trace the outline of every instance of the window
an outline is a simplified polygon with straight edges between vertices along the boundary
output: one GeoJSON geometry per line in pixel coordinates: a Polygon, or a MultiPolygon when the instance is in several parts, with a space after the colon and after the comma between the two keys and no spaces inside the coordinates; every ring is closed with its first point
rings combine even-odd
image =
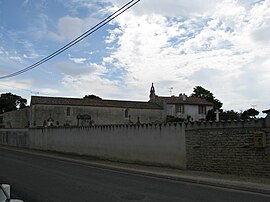
{"type": "Polygon", "coordinates": [[[179,108],[179,112],[184,113],[184,105],[180,105],[179,108]]]}
{"type": "Polygon", "coordinates": [[[67,107],[67,116],[70,116],[70,111],[71,111],[70,107],[67,107]]]}
{"type": "Polygon", "coordinates": [[[129,118],[129,109],[125,109],[125,118],[129,118]]]}
{"type": "Polygon", "coordinates": [[[199,114],[206,114],[206,106],[202,105],[200,105],[199,104],[198,109],[199,114]]]}
{"type": "Polygon", "coordinates": [[[181,105],[175,105],[176,113],[184,113],[184,105],[180,104],[181,105]]]}

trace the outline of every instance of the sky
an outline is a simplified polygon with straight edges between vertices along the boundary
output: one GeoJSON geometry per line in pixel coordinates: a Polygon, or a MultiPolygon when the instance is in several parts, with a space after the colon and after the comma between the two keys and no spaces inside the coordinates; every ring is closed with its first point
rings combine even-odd
{"type": "MultiPolygon", "coordinates": [[[[150,84],[154,82],[156,94],[162,96],[179,95],[180,93],[191,94],[195,86],[201,86],[210,91],[223,103],[223,109],[239,111],[254,107],[260,111],[270,108],[270,0],[158,0],[141,0],[139,3],[99,30],[60,55],[32,70],[18,76],[0,80],[0,93],[10,92],[28,99],[29,104],[31,95],[71,97],[82,97],[86,95],[94,94],[106,99],[149,101],[150,84]]],[[[42,59],[83,33],[129,1],[127,0],[0,0],[0,77],[22,69],[42,59]]]]}

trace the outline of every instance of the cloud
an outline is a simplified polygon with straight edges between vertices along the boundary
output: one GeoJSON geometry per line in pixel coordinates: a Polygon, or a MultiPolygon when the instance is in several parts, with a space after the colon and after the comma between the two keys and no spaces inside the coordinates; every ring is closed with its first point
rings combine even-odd
{"type": "MultiPolygon", "coordinates": [[[[216,8],[216,6],[219,1],[217,0],[191,0],[187,1],[183,0],[161,0],[157,1],[153,0],[143,1],[143,0],[133,7],[132,8],[132,9],[135,13],[139,15],[146,14],[158,14],[168,16],[186,16],[203,14],[207,12],[212,11],[216,8]]],[[[107,0],[109,1],[104,0],[104,2],[109,2],[119,7],[125,4],[128,1],[122,0],[107,0]]]]}
{"type": "Polygon", "coordinates": [[[90,73],[97,71],[98,68],[100,72],[101,69],[103,69],[103,67],[92,64],[80,65],[68,62],[60,62],[55,64],[55,68],[59,70],[62,73],[66,75],[72,76],[76,76],[85,74],[90,73]]]}
{"type": "Polygon", "coordinates": [[[37,88],[36,91],[32,93],[34,93],[36,92],[37,95],[47,95],[51,96],[53,95],[57,95],[61,93],[58,89],[52,88],[37,88]]]}
{"type": "Polygon", "coordinates": [[[42,13],[39,13],[31,22],[31,26],[28,27],[26,31],[26,34],[31,33],[33,34],[31,35],[38,39],[42,39],[43,40],[47,38],[50,33],[48,30],[48,26],[49,18],[46,14],[42,13]]]}
{"type": "Polygon", "coordinates": [[[10,52],[5,49],[2,47],[0,47],[0,76],[3,76],[11,73],[15,71],[16,71],[21,68],[22,64],[25,64],[25,58],[19,54],[15,51],[16,52],[10,52]]]}
{"type": "Polygon", "coordinates": [[[18,56],[10,56],[9,59],[16,61],[17,61],[22,64],[23,62],[23,58],[22,58],[18,56]]]}
{"type": "Polygon", "coordinates": [[[76,17],[66,16],[59,19],[57,25],[57,32],[49,32],[49,38],[58,41],[62,41],[69,40],[69,41],[74,39],[83,33],[95,24],[98,21],[95,19],[90,17],[88,18],[83,19],[76,17]]]}
{"type": "Polygon", "coordinates": [[[51,38],[58,41],[69,40],[73,39],[80,35],[82,32],[82,28],[83,22],[80,18],[74,17],[66,16],[64,17],[59,19],[57,27],[57,33],[50,33],[50,38],[51,38]]]}
{"type": "MultiPolygon", "coordinates": [[[[244,107],[249,108],[250,102],[257,102],[265,106],[259,99],[268,95],[266,91],[256,95],[256,99],[252,96],[245,96],[250,88],[254,92],[262,87],[261,76],[270,74],[269,68],[263,62],[256,62],[266,60],[270,53],[270,48],[264,43],[259,43],[255,41],[268,41],[269,0],[251,4],[232,0],[219,2],[213,1],[207,11],[205,1],[196,1],[198,5],[194,7],[195,1],[190,1],[185,6],[181,0],[172,5],[172,1],[166,1],[167,5],[162,0],[152,8],[143,7],[144,11],[127,12],[116,20],[118,27],[109,31],[109,35],[106,39],[111,54],[105,57],[103,62],[125,70],[124,81],[125,87],[120,88],[127,94],[122,96],[131,96],[135,99],[146,99],[151,82],[155,82],[159,94],[168,95],[170,86],[174,88],[173,93],[185,92],[189,95],[195,85],[201,85],[215,93],[219,99],[225,102],[224,107],[228,109],[244,107]],[[250,83],[250,79],[242,79],[254,74],[254,81],[250,83]],[[166,6],[172,8],[171,14],[166,10],[166,6]],[[251,88],[253,82],[258,83],[255,87],[251,88]],[[254,68],[261,69],[257,73],[254,68]],[[185,13],[180,12],[186,7],[185,13]],[[254,66],[252,70],[250,64],[254,66]]],[[[142,6],[145,1],[141,1],[136,7],[142,6]]],[[[113,1],[118,3],[121,1],[113,1]]]]}
{"type": "Polygon", "coordinates": [[[270,41],[270,26],[268,27],[264,27],[256,30],[251,33],[253,39],[260,42],[265,43],[269,43],[270,41]]]}
{"type": "Polygon", "coordinates": [[[84,58],[76,58],[70,57],[69,59],[75,63],[80,64],[84,64],[84,62],[88,59],[84,58]]]}
{"type": "Polygon", "coordinates": [[[107,69],[103,66],[93,63],[89,63],[87,67],[92,70],[90,71],[80,71],[80,75],[73,72],[68,72],[66,71],[67,74],[65,74],[62,80],[62,82],[63,86],[71,92],[72,92],[73,97],[75,93],[75,95],[81,97],[88,94],[94,94],[100,96],[104,98],[113,98],[111,97],[117,98],[120,93],[119,82],[117,81],[108,79],[103,76],[105,72],[106,74],[107,69]]]}
{"type": "Polygon", "coordinates": [[[1,81],[0,82],[0,89],[3,89],[7,91],[12,90],[21,90],[21,89],[25,90],[30,91],[31,86],[33,82],[33,81],[29,79],[27,81],[26,79],[20,80],[16,79],[18,80],[1,81]]]}

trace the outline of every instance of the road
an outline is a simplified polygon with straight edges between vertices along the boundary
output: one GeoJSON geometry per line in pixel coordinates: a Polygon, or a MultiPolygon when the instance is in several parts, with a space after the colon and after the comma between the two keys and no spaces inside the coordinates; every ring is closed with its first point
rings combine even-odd
{"type": "Polygon", "coordinates": [[[142,202],[192,202],[196,201],[205,202],[217,201],[232,202],[241,202],[270,201],[270,196],[261,194],[214,187],[159,178],[101,168],[67,161],[44,156],[16,151],[11,151],[0,147],[0,182],[6,182],[11,184],[16,197],[19,197],[26,202],[76,202],[80,201],[87,202],[123,202],[121,201],[133,202],[137,201],[142,202]]]}

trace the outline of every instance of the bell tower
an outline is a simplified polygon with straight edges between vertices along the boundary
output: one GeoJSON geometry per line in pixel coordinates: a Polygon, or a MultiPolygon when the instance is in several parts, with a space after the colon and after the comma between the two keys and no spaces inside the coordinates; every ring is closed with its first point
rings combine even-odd
{"type": "Polygon", "coordinates": [[[155,89],[153,83],[152,84],[152,85],[150,89],[150,96],[149,94],[150,101],[154,101],[155,97],[156,97],[155,93],[155,89]]]}

